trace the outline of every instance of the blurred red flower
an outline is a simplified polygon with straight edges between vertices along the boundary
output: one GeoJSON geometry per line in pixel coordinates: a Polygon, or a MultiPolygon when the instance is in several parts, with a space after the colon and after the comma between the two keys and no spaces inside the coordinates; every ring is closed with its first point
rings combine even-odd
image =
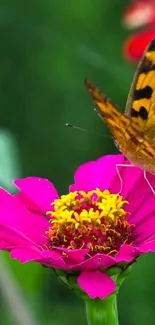
{"type": "Polygon", "coordinates": [[[143,29],[129,37],[125,42],[124,47],[123,45],[123,50],[125,58],[136,62],[137,61],[142,57],[144,51],[149,43],[155,35],[155,0],[133,0],[126,8],[123,17],[123,21],[124,25],[128,28],[132,28],[141,27],[147,25],[147,29],[143,29]]]}
{"type": "Polygon", "coordinates": [[[124,25],[128,28],[134,28],[142,26],[148,24],[154,23],[155,21],[155,0],[133,0],[126,8],[124,12],[123,19],[123,21],[124,25]]]}

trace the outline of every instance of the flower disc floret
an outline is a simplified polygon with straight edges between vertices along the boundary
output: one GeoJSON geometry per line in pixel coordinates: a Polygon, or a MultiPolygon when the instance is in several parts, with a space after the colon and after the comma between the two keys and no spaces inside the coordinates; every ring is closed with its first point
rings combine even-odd
{"type": "Polygon", "coordinates": [[[87,193],[83,191],[74,191],[55,200],[52,204],[53,210],[47,212],[47,214],[51,216],[50,220],[51,226],[47,232],[50,247],[58,247],[70,249],[81,249],[85,248],[89,250],[88,256],[92,256],[97,253],[104,253],[113,256],[118,252],[122,244],[134,245],[133,236],[134,225],[129,223],[126,219],[127,213],[123,206],[129,202],[127,201],[123,201],[123,197],[118,194],[111,194],[108,190],[102,191],[98,189],[91,191],[87,193]]]}

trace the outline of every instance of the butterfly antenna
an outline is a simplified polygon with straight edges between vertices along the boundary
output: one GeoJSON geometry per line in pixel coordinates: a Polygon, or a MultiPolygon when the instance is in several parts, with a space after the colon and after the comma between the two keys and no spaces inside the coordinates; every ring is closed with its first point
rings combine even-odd
{"type": "Polygon", "coordinates": [[[103,122],[104,120],[104,118],[103,117],[98,110],[99,109],[94,108],[94,112],[98,115],[96,116],[99,116],[100,120],[101,118],[103,122]]]}
{"type": "Polygon", "coordinates": [[[88,132],[88,130],[74,125],[67,123],[66,122],[65,126],[79,130],[84,132],[88,132]]]}
{"type": "Polygon", "coordinates": [[[76,126],[72,124],[66,123],[65,126],[79,130],[85,132],[91,133],[92,134],[101,136],[112,139],[112,137],[104,134],[102,133],[96,133],[91,131],[84,128],[82,128],[78,126],[76,126]]]}

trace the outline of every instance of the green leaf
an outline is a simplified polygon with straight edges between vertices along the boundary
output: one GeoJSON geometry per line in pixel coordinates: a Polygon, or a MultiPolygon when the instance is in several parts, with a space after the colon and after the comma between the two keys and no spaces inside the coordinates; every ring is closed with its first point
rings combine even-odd
{"type": "Polygon", "coordinates": [[[15,138],[12,133],[6,130],[0,130],[0,185],[4,187],[8,190],[10,191],[14,191],[14,187],[13,182],[14,179],[20,177],[20,167],[18,150],[17,145],[15,138]]]}

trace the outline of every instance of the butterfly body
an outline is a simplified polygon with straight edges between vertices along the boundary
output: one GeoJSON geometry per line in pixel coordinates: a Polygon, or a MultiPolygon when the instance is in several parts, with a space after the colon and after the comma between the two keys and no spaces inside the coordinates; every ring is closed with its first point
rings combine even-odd
{"type": "Polygon", "coordinates": [[[105,96],[88,80],[86,80],[86,85],[98,108],[100,114],[113,134],[115,143],[118,148],[134,165],[139,167],[144,170],[155,174],[155,40],[154,38],[146,50],[135,75],[133,83],[131,87],[127,102],[126,109],[124,114],[105,96]]]}

